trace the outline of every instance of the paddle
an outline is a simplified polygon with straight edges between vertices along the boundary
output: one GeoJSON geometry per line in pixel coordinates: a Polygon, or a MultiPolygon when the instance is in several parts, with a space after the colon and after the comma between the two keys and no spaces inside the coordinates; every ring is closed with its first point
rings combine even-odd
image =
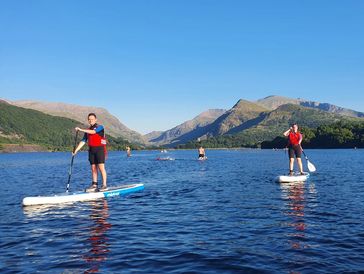
{"type": "MultiPolygon", "coordinates": [[[[69,190],[69,186],[72,173],[72,169],[74,160],[74,156],[76,155],[72,155],[71,162],[69,170],[69,175],[67,185],[66,191],[68,194],[69,190]]],[[[77,140],[78,135],[78,131],[76,131],[76,133],[75,137],[73,151],[72,150],[73,154],[75,150],[76,150],[77,140]]]]}
{"type": "Polygon", "coordinates": [[[307,162],[307,165],[310,172],[314,172],[316,171],[316,167],[310,162],[307,156],[301,146],[301,149],[304,155],[307,162]]]}

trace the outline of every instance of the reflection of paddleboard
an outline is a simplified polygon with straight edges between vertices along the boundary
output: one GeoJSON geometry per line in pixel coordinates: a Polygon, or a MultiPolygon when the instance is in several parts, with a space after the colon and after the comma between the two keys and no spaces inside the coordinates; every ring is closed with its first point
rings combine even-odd
{"type": "Polygon", "coordinates": [[[291,176],[289,175],[285,175],[277,176],[276,179],[277,182],[285,183],[294,182],[303,182],[307,180],[309,178],[310,174],[306,172],[302,175],[298,173],[295,173],[295,174],[291,176]]]}
{"type": "Polygon", "coordinates": [[[25,197],[22,202],[23,206],[37,205],[56,204],[67,203],[81,201],[88,201],[97,199],[123,195],[134,192],[139,191],[144,189],[144,184],[133,184],[131,185],[127,185],[111,188],[105,191],[93,192],[86,192],[64,193],[51,196],[45,196],[25,197]]]}
{"type": "Polygon", "coordinates": [[[207,160],[207,159],[206,155],[205,157],[199,157],[198,160],[203,161],[203,160],[207,160]]]}

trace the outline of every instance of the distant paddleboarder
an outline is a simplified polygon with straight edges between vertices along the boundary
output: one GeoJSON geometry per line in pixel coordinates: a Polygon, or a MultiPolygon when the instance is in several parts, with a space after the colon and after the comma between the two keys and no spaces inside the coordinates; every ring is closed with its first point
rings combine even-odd
{"type": "Polygon", "coordinates": [[[302,150],[301,145],[302,139],[302,135],[298,130],[298,126],[295,122],[288,130],[283,133],[284,136],[288,137],[289,167],[289,175],[294,175],[293,166],[294,168],[294,159],[296,155],[297,162],[299,169],[301,175],[304,175],[302,162],[301,158],[302,150]]]}
{"type": "Polygon", "coordinates": [[[78,127],[75,128],[76,131],[80,131],[85,133],[83,138],[76,149],[73,153],[74,156],[85,144],[87,141],[89,148],[89,161],[91,165],[92,177],[92,184],[85,190],[88,192],[96,192],[98,189],[98,169],[102,176],[102,187],[99,189],[102,191],[107,190],[107,174],[105,169],[106,147],[106,141],[104,129],[102,125],[97,124],[97,118],[95,113],[90,113],[88,116],[88,122],[90,126],[88,129],[82,129],[78,127]]]}
{"type": "Polygon", "coordinates": [[[131,148],[128,146],[126,146],[126,149],[127,157],[131,157],[131,148]]]}
{"type": "Polygon", "coordinates": [[[199,156],[198,154],[198,159],[201,160],[206,160],[207,158],[205,154],[205,150],[201,145],[198,150],[199,156]]]}

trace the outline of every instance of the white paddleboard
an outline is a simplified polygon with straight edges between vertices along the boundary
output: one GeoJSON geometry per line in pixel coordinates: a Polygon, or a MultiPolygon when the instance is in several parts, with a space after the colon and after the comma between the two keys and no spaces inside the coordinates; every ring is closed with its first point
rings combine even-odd
{"type": "Polygon", "coordinates": [[[43,196],[25,197],[22,202],[23,206],[55,204],[68,203],[76,202],[81,201],[88,201],[97,199],[123,195],[134,192],[144,190],[144,185],[140,183],[138,184],[125,185],[123,186],[110,188],[106,191],[92,192],[86,192],[82,191],[73,193],[64,193],[58,194],[51,196],[43,196]]]}
{"type": "Polygon", "coordinates": [[[303,182],[307,180],[309,178],[310,174],[306,172],[302,175],[298,173],[293,174],[295,175],[281,175],[276,177],[276,181],[279,182],[283,183],[298,182],[303,182]]]}

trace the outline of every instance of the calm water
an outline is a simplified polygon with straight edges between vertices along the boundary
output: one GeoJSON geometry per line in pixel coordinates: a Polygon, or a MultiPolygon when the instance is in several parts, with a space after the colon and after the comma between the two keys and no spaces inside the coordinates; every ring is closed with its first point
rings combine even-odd
{"type": "MultiPolygon", "coordinates": [[[[127,196],[70,205],[41,208],[22,208],[21,201],[24,196],[44,195],[65,191],[70,160],[70,153],[0,154],[1,209],[0,230],[0,273],[32,273],[36,272],[57,273],[185,273],[335,273],[364,271],[364,182],[363,178],[364,150],[306,150],[307,154],[318,170],[307,183],[277,184],[273,180],[276,175],[287,172],[287,156],[283,151],[259,150],[207,150],[208,161],[196,161],[197,151],[173,151],[162,156],[174,157],[176,161],[157,161],[158,152],[135,152],[131,158],[126,158],[125,152],[111,152],[107,164],[110,186],[125,183],[144,182],[145,191],[127,196]]],[[[91,182],[86,152],[76,156],[70,190],[80,190],[91,182]]]]}

